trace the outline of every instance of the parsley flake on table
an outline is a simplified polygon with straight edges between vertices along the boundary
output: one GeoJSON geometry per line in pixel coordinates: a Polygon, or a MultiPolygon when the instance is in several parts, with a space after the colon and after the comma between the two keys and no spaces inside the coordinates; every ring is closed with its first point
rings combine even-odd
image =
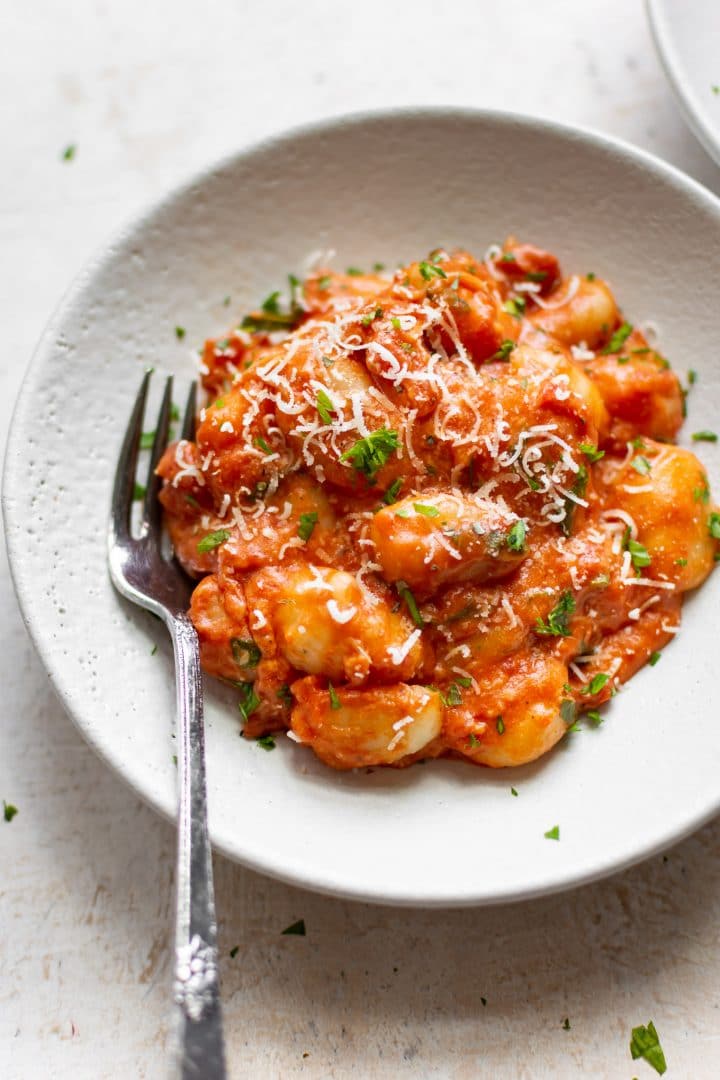
{"type": "Polygon", "coordinates": [[[571,1030],[571,1025],[569,1020],[570,1019],[566,1017],[563,1021],[562,1026],[563,1030],[567,1030],[565,1031],[571,1030]]]}
{"type": "Polygon", "coordinates": [[[299,537],[305,542],[309,540],[318,521],[318,512],[308,512],[300,515],[297,532],[299,537]]]}
{"type": "Polygon", "coordinates": [[[715,443],[718,441],[718,434],[709,430],[701,430],[692,434],[692,441],[699,442],[701,441],[715,443]]]}
{"type": "Polygon", "coordinates": [[[556,825],[544,833],[544,837],[548,839],[559,841],[560,837],[559,825],[556,825]]]}
{"type": "Polygon", "coordinates": [[[186,331],[184,327],[177,325],[179,326],[175,326],[175,335],[178,340],[183,340],[186,335],[186,331]]]}
{"type": "Polygon", "coordinates": [[[391,454],[395,452],[399,444],[399,436],[397,431],[381,428],[360,439],[341,455],[340,460],[345,461],[349,460],[355,469],[367,477],[369,481],[373,482],[378,471],[385,465],[391,454]]]}
{"type": "Polygon", "coordinates": [[[203,554],[211,551],[229,539],[230,533],[228,529],[220,529],[213,532],[209,533],[198,542],[197,547],[198,553],[203,554]]]}
{"type": "Polygon", "coordinates": [[[239,945],[237,945],[230,949],[229,954],[230,958],[234,959],[237,955],[239,951],[239,945]]]}
{"type": "Polygon", "coordinates": [[[154,431],[150,431],[141,433],[139,446],[140,450],[147,450],[152,448],[156,432],[154,431]]]}
{"type": "Polygon", "coordinates": [[[536,621],[535,632],[540,635],[561,636],[565,637],[570,636],[569,623],[569,617],[575,610],[575,601],[571,591],[564,591],[554,608],[549,612],[546,623],[539,617],[536,621]]]}
{"type": "Polygon", "coordinates": [[[145,498],[146,491],[146,486],[135,481],[133,491],[133,501],[139,501],[145,498]]]}
{"type": "Polygon", "coordinates": [[[649,661],[650,666],[655,666],[661,658],[661,652],[655,651],[650,654],[649,661]]]}
{"type": "Polygon", "coordinates": [[[16,806],[3,800],[3,815],[6,822],[10,823],[19,812],[16,806]]]}
{"type": "Polygon", "coordinates": [[[68,144],[62,152],[61,159],[67,162],[72,161],[75,157],[77,150],[76,144],[68,144]]]}
{"type": "Polygon", "coordinates": [[[511,795],[517,797],[518,795],[518,791],[513,787],[511,787],[510,790],[511,795]]]}
{"type": "Polygon", "coordinates": [[[304,919],[301,919],[287,927],[280,933],[283,935],[289,935],[306,936],[306,929],[304,919]]]}
{"type": "Polygon", "coordinates": [[[660,1076],[666,1072],[667,1066],[666,1061],[655,1026],[651,1020],[647,1026],[640,1025],[632,1029],[630,1045],[630,1052],[633,1060],[643,1058],[660,1076]]]}
{"type": "Polygon", "coordinates": [[[255,739],[258,746],[267,751],[271,751],[277,746],[273,735],[268,734],[255,739]]]}

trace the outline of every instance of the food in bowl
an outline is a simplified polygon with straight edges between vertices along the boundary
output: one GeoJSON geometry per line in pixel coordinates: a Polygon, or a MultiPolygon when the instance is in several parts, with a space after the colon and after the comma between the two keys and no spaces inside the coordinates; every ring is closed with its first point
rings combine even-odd
{"type": "Polygon", "coordinates": [[[171,444],[159,465],[167,524],[178,559],[199,580],[190,603],[205,672],[237,685],[245,734],[272,746],[272,733],[284,731],[332,767],[401,766],[445,755],[496,768],[524,764],[551,750],[584,711],[597,723],[600,707],[678,632],[683,593],[700,585],[714,568],[720,529],[704,468],[694,454],[674,444],[684,413],[684,390],[650,334],[626,321],[608,284],[591,273],[564,275],[554,254],[511,238],[479,259],[464,251],[439,250],[394,272],[316,269],[301,282],[293,277],[287,307],[276,292],[223,339],[206,342],[201,368],[210,403],[200,413],[195,439],[171,444]]]}

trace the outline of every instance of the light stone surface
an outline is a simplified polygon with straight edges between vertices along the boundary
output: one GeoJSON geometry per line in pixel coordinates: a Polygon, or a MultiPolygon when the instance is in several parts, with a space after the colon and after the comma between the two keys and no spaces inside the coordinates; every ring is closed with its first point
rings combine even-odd
{"type": "MultiPolygon", "coordinates": [[[[0,364],[0,429],[5,432],[24,366],[49,313],[83,261],[129,215],[200,165],[264,134],[308,119],[382,105],[438,103],[501,107],[587,124],[635,142],[674,163],[719,193],[720,174],[685,127],[652,50],[642,5],[635,0],[550,0],[542,5],[479,2],[341,5],[210,1],[204,4],[76,1],[71,5],[11,2],[4,9],[0,72],[0,125],[5,166],[0,172],[0,292],[5,346],[0,364]],[[79,148],[72,163],[59,160],[68,142],[79,148]]],[[[331,900],[267,880],[218,858],[216,868],[224,1001],[232,1077],[491,1077],[653,1076],[645,1062],[632,1063],[627,1046],[632,1025],[655,1020],[673,1077],[710,1078],[719,1074],[720,824],[712,824],[667,854],[610,880],[558,897],[508,907],[446,912],[402,911],[331,900]],[[307,937],[281,937],[282,928],[304,917],[307,937]]],[[[171,975],[169,962],[174,834],[90,753],[54,697],[22,626],[4,560],[0,569],[0,610],[2,614],[0,796],[20,808],[12,824],[0,823],[0,1074],[5,1078],[166,1076],[171,975]]],[[[483,833],[467,858],[482,859],[483,833]]]]}

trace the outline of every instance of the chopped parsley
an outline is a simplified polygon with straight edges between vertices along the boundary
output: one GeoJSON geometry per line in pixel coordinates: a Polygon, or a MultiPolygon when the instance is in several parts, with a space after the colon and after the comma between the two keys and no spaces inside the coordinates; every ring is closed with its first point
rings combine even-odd
{"type": "Polygon", "coordinates": [[[503,716],[498,716],[496,720],[496,729],[499,735],[503,735],[505,732],[505,725],[504,721],[503,716]]]}
{"type": "Polygon", "coordinates": [[[508,299],[503,305],[504,310],[514,317],[520,319],[525,314],[526,302],[525,297],[517,296],[508,299]]]}
{"type": "Polygon", "coordinates": [[[538,283],[545,281],[548,276],[548,271],[530,271],[525,274],[526,281],[538,283]]]}
{"type": "Polygon", "coordinates": [[[697,380],[697,372],[691,368],[687,373],[688,383],[691,386],[695,384],[697,380]]]}
{"type": "Polygon", "coordinates": [[[266,440],[263,437],[259,436],[254,439],[256,446],[268,455],[272,453],[272,449],[266,440]]]}
{"type": "Polygon", "coordinates": [[[720,513],[714,512],[710,514],[708,521],[708,530],[711,537],[720,541],[720,513]]]}
{"type": "Polygon", "coordinates": [[[335,411],[335,407],[332,401],[324,390],[320,389],[317,394],[316,401],[316,408],[322,422],[326,425],[330,425],[332,415],[335,411]]]}
{"type": "Polygon", "coordinates": [[[605,455],[605,451],[599,450],[596,445],[589,443],[581,443],[579,446],[579,450],[583,453],[590,463],[594,463],[601,459],[605,455]]]}
{"type": "Polygon", "coordinates": [[[500,262],[512,262],[512,263],[516,262],[516,257],[514,253],[510,252],[503,252],[500,258],[500,262]]]}
{"type": "Polygon", "coordinates": [[[435,276],[446,279],[447,275],[442,269],[442,268],[432,263],[421,261],[419,264],[419,270],[421,275],[425,281],[430,281],[433,276],[435,276]]]}
{"type": "Polygon", "coordinates": [[[138,501],[144,499],[146,492],[146,487],[138,482],[135,482],[133,492],[133,500],[138,501]]]}
{"type": "Polygon", "coordinates": [[[255,739],[258,746],[267,751],[271,751],[277,746],[273,735],[268,734],[255,739]]]}
{"type": "MultiPolygon", "coordinates": [[[[409,587],[405,581],[401,580],[395,583],[395,587],[401,600],[404,602],[413,621],[416,627],[421,628],[425,626],[424,620],[418,609],[415,599],[409,587]]],[[[719,521],[720,523],[720,516],[718,516],[719,521]]]]}
{"type": "Polygon", "coordinates": [[[241,668],[253,668],[257,666],[262,656],[261,650],[252,639],[248,639],[232,638],[230,642],[233,658],[237,666],[241,668]]]}
{"type": "Polygon", "coordinates": [[[279,302],[280,292],[276,290],[269,295],[261,304],[261,308],[264,313],[272,315],[277,315],[281,314],[279,302]]]}
{"type": "Polygon", "coordinates": [[[654,651],[650,656],[648,661],[651,666],[655,666],[660,659],[662,654],[658,651],[654,651]]]}
{"type": "Polygon", "coordinates": [[[630,1045],[630,1052],[633,1060],[643,1058],[660,1075],[665,1074],[667,1067],[666,1061],[656,1029],[652,1021],[649,1021],[647,1026],[641,1025],[632,1029],[630,1045]]]}
{"type": "Polygon", "coordinates": [[[462,695],[461,690],[457,683],[453,682],[449,686],[446,693],[440,695],[443,703],[446,707],[456,707],[462,703],[462,695]]]}
{"type": "Polygon", "coordinates": [[[559,840],[560,836],[559,825],[556,825],[544,833],[544,837],[548,839],[555,840],[559,840]]]}
{"type": "Polygon", "coordinates": [[[570,636],[569,624],[569,618],[575,610],[576,605],[573,595],[569,590],[562,593],[556,605],[549,613],[546,622],[539,618],[536,621],[535,632],[540,635],[561,636],[565,637],[570,636]]]}
{"type": "Polygon", "coordinates": [[[702,487],[696,487],[693,491],[693,498],[695,502],[701,502],[706,503],[709,501],[710,493],[709,489],[706,484],[702,487]]]}
{"type": "MultiPolygon", "coordinates": [[[[574,701],[568,698],[561,700],[560,707],[560,716],[564,723],[569,726],[573,724],[576,718],[576,707],[574,701]]],[[[567,687],[565,688],[569,690],[571,688],[567,687]]]]}
{"type": "Polygon", "coordinates": [[[518,796],[518,792],[514,787],[510,787],[510,792],[512,796],[516,797],[518,796]]]}
{"type": "Polygon", "coordinates": [[[220,529],[206,535],[197,545],[197,549],[198,553],[203,554],[211,551],[229,539],[230,533],[228,529],[220,529]]]}
{"type": "Polygon", "coordinates": [[[181,326],[175,326],[175,333],[177,340],[181,340],[185,338],[186,332],[185,328],[181,326]]]}
{"type": "Polygon", "coordinates": [[[601,351],[601,355],[605,355],[613,353],[619,352],[625,342],[633,330],[633,326],[627,322],[623,322],[623,324],[613,333],[608,344],[601,351]]]}
{"type": "Polygon", "coordinates": [[[318,521],[318,512],[309,512],[300,514],[297,532],[299,537],[305,542],[309,540],[318,521]]]}
{"type": "Polygon", "coordinates": [[[402,482],[401,478],[397,478],[386,491],[383,496],[383,501],[386,505],[390,505],[395,502],[402,486],[402,482]]]}
{"type": "Polygon", "coordinates": [[[289,684],[282,684],[277,691],[277,698],[284,704],[292,704],[292,694],[288,685],[289,684]]]}
{"type": "Polygon", "coordinates": [[[357,471],[363,474],[372,482],[380,468],[384,466],[390,456],[397,448],[399,444],[399,437],[396,431],[382,428],[373,432],[368,436],[357,441],[339,457],[341,461],[350,460],[357,471]]]}
{"type": "Polygon", "coordinates": [[[649,566],[652,560],[650,555],[644,545],[635,540],[628,538],[626,545],[626,550],[630,552],[633,567],[637,570],[649,566]]]}
{"type": "Polygon", "coordinates": [[[76,154],[77,148],[75,144],[69,144],[64,150],[61,156],[63,161],[69,161],[73,160],[76,154]]]}
{"type": "Polygon", "coordinates": [[[569,1018],[566,1017],[563,1021],[562,1026],[563,1030],[570,1030],[571,1028],[569,1018]]]}
{"type": "Polygon", "coordinates": [[[507,535],[506,542],[507,548],[511,551],[520,553],[524,551],[527,532],[527,528],[523,519],[520,519],[513,524],[507,535]]]}
{"type": "Polygon", "coordinates": [[[141,433],[139,446],[140,450],[145,450],[152,449],[156,432],[154,431],[150,431],[141,433]]]}
{"type": "Polygon", "coordinates": [[[597,709],[591,709],[586,712],[587,719],[595,726],[599,726],[603,722],[603,718],[600,713],[597,709]]]}
{"type": "Polygon", "coordinates": [[[399,319],[396,315],[391,318],[391,324],[395,330],[401,330],[401,324],[399,319]]]}
{"type": "Polygon", "coordinates": [[[372,268],[374,273],[379,273],[385,270],[385,264],[381,262],[375,262],[372,268]]]}
{"type": "Polygon", "coordinates": [[[586,280],[591,282],[595,280],[597,275],[593,272],[588,272],[586,275],[586,280]]]}
{"type": "Polygon", "coordinates": [[[364,275],[364,271],[354,266],[346,267],[346,275],[356,277],[364,275]]]}
{"type": "Polygon", "coordinates": [[[631,460],[630,466],[641,475],[647,475],[651,472],[651,467],[650,463],[646,457],[640,455],[631,460]]]}
{"type": "Polygon", "coordinates": [[[414,503],[413,505],[416,512],[417,513],[423,516],[433,518],[439,516],[440,511],[434,505],[419,503],[414,503]]]}
{"type": "Polygon", "coordinates": [[[332,684],[328,684],[328,693],[330,701],[330,706],[332,710],[339,710],[341,707],[341,703],[336,691],[332,684]]]}
{"type": "Polygon", "coordinates": [[[592,696],[600,692],[605,686],[609,680],[610,677],[607,673],[601,672],[594,675],[583,691],[584,694],[592,696]]]}
{"type": "Polygon", "coordinates": [[[687,558],[678,558],[674,560],[674,564],[683,567],[687,566],[687,562],[688,562],[687,558]]]}
{"type": "MultiPolygon", "coordinates": [[[[241,699],[238,704],[238,708],[244,721],[247,721],[260,704],[260,699],[256,694],[252,683],[243,683],[240,687],[241,695],[241,699]]],[[[265,747],[265,749],[272,749],[272,747],[265,747]]]]}
{"type": "Polygon", "coordinates": [[[318,289],[322,291],[326,291],[329,287],[332,279],[330,275],[323,275],[317,280],[318,289]]]}
{"type": "Polygon", "coordinates": [[[240,946],[236,945],[229,952],[229,954],[230,958],[234,959],[237,955],[239,951],[239,947],[240,946]]]}
{"type": "Polygon", "coordinates": [[[516,343],[509,339],[504,339],[495,354],[490,357],[490,361],[499,360],[504,361],[508,360],[510,355],[516,347],[516,343]]]}
{"type": "Polygon", "coordinates": [[[469,736],[469,744],[470,748],[475,748],[481,745],[481,742],[473,732],[469,736]]]}
{"type": "Polygon", "coordinates": [[[372,322],[379,318],[381,318],[383,314],[383,308],[379,306],[375,308],[373,312],[366,315],[361,318],[361,324],[366,327],[370,326],[372,322]]]}
{"type": "Polygon", "coordinates": [[[10,823],[19,812],[16,806],[3,800],[3,810],[4,820],[9,823],[10,823]]]}
{"type": "Polygon", "coordinates": [[[700,441],[715,443],[718,441],[718,435],[714,432],[707,430],[702,430],[692,434],[692,440],[695,442],[702,442],[700,441]]]}
{"type": "Polygon", "coordinates": [[[301,919],[287,927],[282,931],[282,935],[289,935],[306,936],[306,929],[304,919],[301,919]]]}

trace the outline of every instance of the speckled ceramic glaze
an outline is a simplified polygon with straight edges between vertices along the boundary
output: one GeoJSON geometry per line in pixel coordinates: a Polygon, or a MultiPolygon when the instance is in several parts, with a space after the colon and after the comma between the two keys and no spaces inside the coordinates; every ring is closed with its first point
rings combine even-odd
{"type": "Polygon", "coordinates": [[[709,153],[720,163],[720,62],[720,4],[714,0],[645,0],[655,43],[666,73],[690,125],[709,153]]]}
{"type": "MultiPolygon", "coordinates": [[[[720,391],[717,360],[716,283],[720,269],[720,203],[699,185],[644,153],[600,136],[529,119],[473,112],[426,110],[337,121],[301,130],[228,160],[173,192],[119,235],[78,278],[44,335],[23,387],[10,435],[3,495],[13,577],[27,624],[60,696],[91,746],[159,811],[172,816],[175,802],[172,659],[161,623],[118,599],[106,570],[105,535],[112,473],[123,430],[144,367],[176,373],[180,395],[194,372],[193,349],[277,286],[316,249],[335,248],[338,266],[407,260],[437,245],[462,245],[479,252],[511,232],[557,251],[566,270],[593,271],[611,281],[630,320],[655,320],[663,348],[679,370],[697,370],[684,442],[692,430],[717,426],[720,391]],[[176,324],[187,328],[183,342],[173,334],[176,324]]],[[[715,688],[720,611],[718,584],[712,580],[686,603],[683,629],[655,668],[645,668],[614,701],[601,728],[572,734],[540,763],[514,771],[490,771],[448,761],[397,770],[336,774],[284,737],[272,753],[241,739],[233,693],[207,682],[210,829],[217,848],[254,868],[312,888],[379,901],[430,905],[483,903],[535,895],[586,881],[638,860],[695,828],[720,808],[720,745],[715,688]],[[549,842],[542,834],[558,823],[561,842],[549,842]]],[[[720,448],[703,444],[699,451],[720,493],[720,448]]]]}

